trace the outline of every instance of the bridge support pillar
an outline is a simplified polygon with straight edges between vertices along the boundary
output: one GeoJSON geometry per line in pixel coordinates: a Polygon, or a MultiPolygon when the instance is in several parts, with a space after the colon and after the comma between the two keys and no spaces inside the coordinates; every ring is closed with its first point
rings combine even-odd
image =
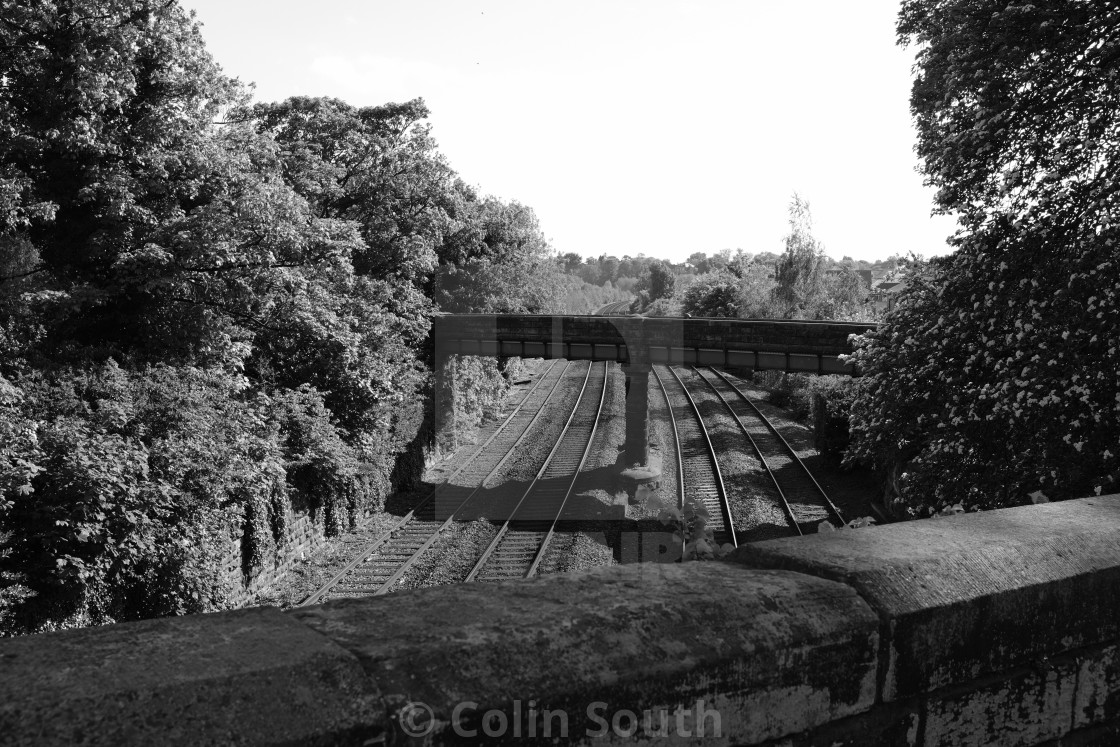
{"type": "Polygon", "coordinates": [[[650,368],[649,364],[631,364],[623,367],[626,379],[626,399],[625,410],[626,426],[625,463],[627,468],[639,465],[649,465],[649,402],[648,391],[650,368]]]}
{"type": "Polygon", "coordinates": [[[623,367],[626,378],[626,401],[625,405],[626,437],[624,456],[624,469],[620,475],[631,503],[642,500],[642,485],[654,483],[660,478],[660,460],[654,458],[650,448],[649,398],[648,392],[651,367],[648,363],[632,363],[623,367]]]}

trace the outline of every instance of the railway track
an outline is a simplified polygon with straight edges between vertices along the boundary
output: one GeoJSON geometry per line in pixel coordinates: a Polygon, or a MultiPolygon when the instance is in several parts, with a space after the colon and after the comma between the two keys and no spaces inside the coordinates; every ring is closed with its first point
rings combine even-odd
{"type": "Polygon", "coordinates": [[[565,376],[575,363],[553,361],[515,408],[484,443],[480,445],[446,481],[432,490],[410,511],[379,536],[320,588],[302,602],[301,606],[321,603],[332,597],[351,597],[381,594],[391,589],[464,507],[482,490],[489,479],[497,474],[533,431],[533,427],[542,417],[565,376]]]}
{"type": "Polygon", "coordinates": [[[703,379],[724,404],[757,454],[772,482],[784,513],[791,527],[799,534],[815,531],[815,526],[825,519],[841,527],[845,522],[841,513],[788,442],[748,396],[723,373],[715,369],[692,368],[703,379]]]}
{"type": "Polygon", "coordinates": [[[714,448],[695,402],[677,373],[670,366],[653,366],[653,372],[668,400],[677,440],[677,449],[682,479],[681,495],[698,499],[708,511],[708,526],[712,528],[715,541],[721,545],[728,543],[738,545],[729,503],[714,448]]]}
{"type": "MultiPolygon", "coordinates": [[[[668,391],[659,376],[655,374],[655,378],[663,395],[673,438],[672,446],[676,462],[676,476],[678,503],[677,509],[683,512],[685,491],[684,470],[680,444],[680,436],[668,391]]],[[[683,558],[685,554],[686,540],[682,533],[680,540],[680,557],[683,558]]]]}
{"type": "Polygon", "coordinates": [[[466,581],[491,582],[534,575],[545,555],[565,506],[574,489],[592,447],[606,397],[608,377],[608,362],[590,366],[577,403],[548,457],[488,546],[467,576],[466,581]]]}
{"type": "Polygon", "coordinates": [[[602,307],[598,310],[597,315],[615,315],[628,314],[631,302],[632,301],[621,301],[619,302],[613,302],[602,307]]]}

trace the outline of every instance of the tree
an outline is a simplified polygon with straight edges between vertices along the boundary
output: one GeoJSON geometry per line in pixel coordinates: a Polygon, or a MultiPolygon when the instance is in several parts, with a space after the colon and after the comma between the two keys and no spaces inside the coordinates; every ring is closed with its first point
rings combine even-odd
{"type": "Polygon", "coordinates": [[[711,269],[709,260],[707,254],[703,252],[694,252],[689,256],[687,261],[698,274],[705,274],[711,269]]]}
{"type": "Polygon", "coordinates": [[[682,312],[695,317],[734,318],[739,316],[740,306],[740,296],[739,279],[727,273],[708,273],[697,277],[686,289],[681,304],[682,312]]]}
{"type": "Polygon", "coordinates": [[[471,219],[479,226],[485,251],[469,261],[442,267],[437,279],[435,300],[441,309],[452,312],[519,313],[542,313],[555,309],[560,302],[559,267],[543,234],[533,210],[516,202],[508,204],[494,198],[488,198],[476,206],[476,212],[471,219]]]}
{"type": "Polygon", "coordinates": [[[860,276],[849,266],[844,266],[840,273],[824,278],[824,300],[817,311],[821,319],[844,320],[856,320],[861,317],[867,318],[871,311],[863,309],[869,293],[869,289],[860,276]]]}
{"type": "Polygon", "coordinates": [[[789,318],[814,318],[816,307],[823,294],[823,250],[818,242],[812,235],[812,221],[808,203],[795,193],[792,198],[789,209],[790,234],[785,239],[786,249],[777,262],[775,297],[782,310],[782,316],[789,318]]]}
{"type": "Polygon", "coordinates": [[[430,324],[424,272],[444,253],[480,250],[483,234],[455,244],[458,211],[473,210],[473,194],[447,175],[414,121],[422,104],[391,105],[366,112],[308,102],[264,108],[256,120],[238,83],[225,77],[206,51],[196,22],[174,2],[69,0],[61,2],[0,2],[0,420],[0,584],[16,579],[33,592],[21,606],[19,629],[214,609],[225,601],[223,560],[231,536],[243,531],[244,571],[258,570],[281,537],[292,505],[308,509],[333,534],[384,499],[397,473],[397,458],[420,430],[428,374],[417,352],[430,324]],[[271,115],[282,143],[260,122],[271,115]],[[355,169],[349,180],[338,176],[347,163],[355,169]],[[377,147],[382,161],[361,160],[377,147]],[[287,128],[302,116],[303,133],[287,128]]]}
{"type": "Polygon", "coordinates": [[[918,126],[918,149],[928,181],[938,188],[937,210],[957,215],[963,228],[952,240],[957,253],[930,263],[927,273],[912,274],[898,309],[879,330],[862,341],[854,359],[866,376],[864,393],[852,406],[853,446],[848,457],[872,460],[883,470],[894,497],[915,513],[962,502],[966,508],[1016,505],[1038,490],[1051,498],[1076,497],[1115,489],[1120,479],[1117,463],[1120,439],[1120,356],[1115,340],[1120,339],[1120,198],[1114,166],[1120,153],[1120,90],[1113,84],[1120,72],[1120,25],[1113,3],[1046,3],[1023,5],[987,0],[910,0],[901,6],[899,42],[919,44],[911,106],[918,126]]]}
{"type": "Polygon", "coordinates": [[[599,284],[608,280],[615,281],[619,276],[620,261],[616,257],[603,254],[598,259],[598,264],[600,273],[598,278],[594,283],[599,284]]]}
{"type": "Polygon", "coordinates": [[[270,136],[284,148],[283,161],[286,179],[308,202],[317,217],[356,221],[366,245],[354,255],[355,270],[362,275],[401,280],[422,285],[439,261],[457,263],[477,256],[484,238],[471,231],[471,226],[454,220],[475,196],[456,180],[454,173],[436,150],[426,119],[430,112],[420,98],[406,103],[357,108],[336,99],[297,97],[278,103],[258,104],[233,115],[253,122],[259,131],[270,136]]]}
{"type": "Polygon", "coordinates": [[[686,288],[682,301],[682,311],[698,317],[780,318],[775,309],[774,296],[775,284],[771,267],[754,262],[747,261],[734,263],[720,271],[699,276],[686,288]],[[737,270],[737,274],[730,271],[733,265],[737,270]]]}
{"type": "Polygon", "coordinates": [[[650,265],[649,270],[649,291],[651,300],[655,300],[663,298],[668,298],[673,295],[675,284],[675,278],[664,262],[657,262],[650,265]]]}
{"type": "Polygon", "coordinates": [[[561,255],[559,259],[562,267],[565,272],[574,275],[583,263],[583,259],[578,253],[572,252],[568,252],[561,255]]]}
{"type": "Polygon", "coordinates": [[[743,266],[739,283],[740,295],[739,310],[741,318],[780,318],[780,311],[776,309],[775,296],[776,283],[772,266],[756,261],[752,261],[743,266]]]}

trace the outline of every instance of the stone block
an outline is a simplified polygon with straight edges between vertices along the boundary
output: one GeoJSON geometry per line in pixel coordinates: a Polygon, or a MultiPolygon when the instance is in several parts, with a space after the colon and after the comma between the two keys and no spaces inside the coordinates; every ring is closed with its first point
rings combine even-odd
{"type": "Polygon", "coordinates": [[[966,681],[994,672],[1031,664],[1036,658],[1111,640],[1120,636],[1120,616],[1116,615],[1115,594],[1120,585],[1120,495],[1044,504],[789,539],[770,540],[740,547],[732,559],[754,567],[796,570],[849,584],[878,611],[889,637],[889,657],[883,681],[883,699],[890,700],[966,681]]]}
{"type": "Polygon", "coordinates": [[[1120,721],[1114,721],[1101,725],[1074,730],[1058,739],[1040,743],[1037,747],[1116,747],[1120,742],[1120,721]]]}
{"type": "MultiPolygon", "coordinates": [[[[874,703],[879,624],[872,610],[846,585],[782,570],[749,572],[727,563],[641,564],[539,578],[531,583],[472,584],[395,593],[388,597],[334,602],[288,613],[355,654],[384,696],[401,728],[415,721],[416,712],[426,713],[437,740],[473,742],[466,734],[482,727],[481,714],[494,710],[507,723],[506,738],[518,723],[521,735],[529,734],[532,709],[565,712],[569,738],[593,734],[597,726],[589,709],[599,703],[598,715],[614,726],[612,714],[649,712],[674,718],[684,711],[717,713],[720,735],[715,744],[748,744],[803,731],[869,709],[874,703]]],[[[705,721],[707,736],[714,737],[713,722],[705,721]]]]}
{"type": "Polygon", "coordinates": [[[1017,747],[1021,745],[1033,745],[1063,736],[1069,731],[1077,671],[1076,667],[1068,661],[1056,665],[1023,672],[1013,676],[992,677],[983,682],[934,694],[927,700],[923,739],[923,747],[958,747],[962,745],[982,745],[986,747],[1017,747]]]}
{"type": "Polygon", "coordinates": [[[343,649],[272,607],[154,620],[0,640],[0,743],[7,745],[211,745],[327,744],[375,737],[383,709],[357,661],[343,649]]]}
{"type": "Polygon", "coordinates": [[[879,704],[869,711],[832,722],[807,732],[766,743],[763,747],[907,747],[919,744],[920,706],[917,702],[879,704]]]}
{"type": "Polygon", "coordinates": [[[1109,646],[1097,651],[1083,653],[1080,658],[1073,721],[1074,729],[1114,720],[1120,720],[1120,647],[1109,646]]]}

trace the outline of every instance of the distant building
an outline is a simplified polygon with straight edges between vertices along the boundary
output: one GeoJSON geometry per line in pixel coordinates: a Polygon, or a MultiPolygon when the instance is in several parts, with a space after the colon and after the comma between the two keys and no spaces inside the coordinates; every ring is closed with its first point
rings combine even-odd
{"type": "Polygon", "coordinates": [[[873,284],[872,270],[855,270],[851,268],[839,267],[824,269],[825,278],[834,278],[839,276],[847,270],[851,270],[860,278],[863,290],[869,292],[873,284]]]}
{"type": "Polygon", "coordinates": [[[895,308],[900,293],[906,286],[905,280],[886,280],[880,282],[871,289],[871,293],[868,300],[876,310],[888,312],[895,308]]]}

